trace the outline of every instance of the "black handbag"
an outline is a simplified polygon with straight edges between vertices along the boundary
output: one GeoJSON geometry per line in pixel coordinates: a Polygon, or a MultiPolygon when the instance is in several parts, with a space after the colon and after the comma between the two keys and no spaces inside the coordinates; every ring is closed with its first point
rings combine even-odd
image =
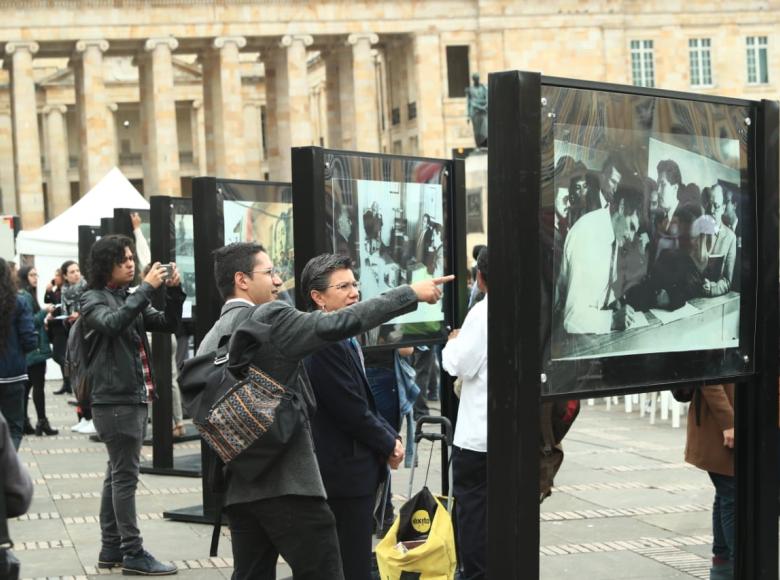
{"type": "Polygon", "coordinates": [[[19,580],[20,574],[20,562],[12,552],[13,542],[11,541],[7,524],[7,510],[6,505],[4,480],[0,476],[0,579],[5,580],[19,580]]]}

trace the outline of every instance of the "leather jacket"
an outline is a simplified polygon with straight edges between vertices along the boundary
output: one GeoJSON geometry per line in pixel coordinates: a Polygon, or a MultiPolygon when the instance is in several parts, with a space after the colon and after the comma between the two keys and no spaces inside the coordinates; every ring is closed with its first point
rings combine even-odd
{"type": "Polygon", "coordinates": [[[143,282],[131,295],[126,288],[108,288],[87,290],[82,296],[80,312],[84,319],[87,346],[85,354],[90,358],[87,364],[87,378],[91,384],[91,405],[118,405],[147,403],[147,396],[139,345],[142,344],[148,356],[151,373],[151,352],[145,331],[173,333],[180,322],[185,295],[179,287],[165,287],[165,306],[162,312],[149,305],[156,291],[150,284],[143,282]]]}

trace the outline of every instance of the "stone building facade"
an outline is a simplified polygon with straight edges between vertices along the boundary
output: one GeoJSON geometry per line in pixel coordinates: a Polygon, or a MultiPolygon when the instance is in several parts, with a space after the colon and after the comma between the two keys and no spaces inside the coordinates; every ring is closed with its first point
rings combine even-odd
{"type": "Polygon", "coordinates": [[[539,70],[545,74],[753,98],[777,98],[776,78],[780,77],[779,0],[652,0],[354,0],[0,0],[1,43],[0,100],[0,197],[2,212],[21,214],[24,228],[35,228],[61,212],[115,164],[148,195],[186,193],[187,177],[208,174],[235,178],[289,180],[291,146],[317,144],[336,148],[445,157],[473,145],[463,94],[471,74],[513,69],[539,70]]]}

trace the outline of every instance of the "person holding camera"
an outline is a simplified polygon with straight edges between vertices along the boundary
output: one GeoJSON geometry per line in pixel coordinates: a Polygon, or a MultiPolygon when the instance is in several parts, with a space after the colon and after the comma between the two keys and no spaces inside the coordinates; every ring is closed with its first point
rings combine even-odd
{"type": "Polygon", "coordinates": [[[87,382],[90,389],[94,424],[108,452],[108,465],[103,486],[100,510],[101,548],[98,560],[98,568],[122,567],[125,574],[146,575],[176,574],[176,566],[160,562],[143,549],[143,541],[137,526],[135,495],[139,477],[140,455],[148,419],[148,403],[155,395],[146,330],[173,333],[180,321],[185,297],[180,288],[180,278],[174,263],[169,266],[154,263],[142,282],[131,295],[128,290],[134,279],[136,259],[133,242],[125,236],[109,235],[97,241],[91,251],[90,289],[82,295],[81,306],[84,328],[87,382]],[[154,293],[164,285],[165,305],[162,311],[150,307],[154,293]]]}

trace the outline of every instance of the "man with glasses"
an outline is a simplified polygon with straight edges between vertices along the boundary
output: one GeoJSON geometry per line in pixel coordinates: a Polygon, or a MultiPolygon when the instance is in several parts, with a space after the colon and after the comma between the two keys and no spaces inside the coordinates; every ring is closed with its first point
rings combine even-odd
{"type": "Polygon", "coordinates": [[[222,337],[231,335],[235,329],[248,315],[251,307],[278,299],[282,282],[263,246],[255,243],[233,243],[218,249],[214,253],[214,268],[216,284],[221,296],[225,301],[218,320],[205,336],[199,345],[198,354],[203,354],[216,350],[222,337]]]}

